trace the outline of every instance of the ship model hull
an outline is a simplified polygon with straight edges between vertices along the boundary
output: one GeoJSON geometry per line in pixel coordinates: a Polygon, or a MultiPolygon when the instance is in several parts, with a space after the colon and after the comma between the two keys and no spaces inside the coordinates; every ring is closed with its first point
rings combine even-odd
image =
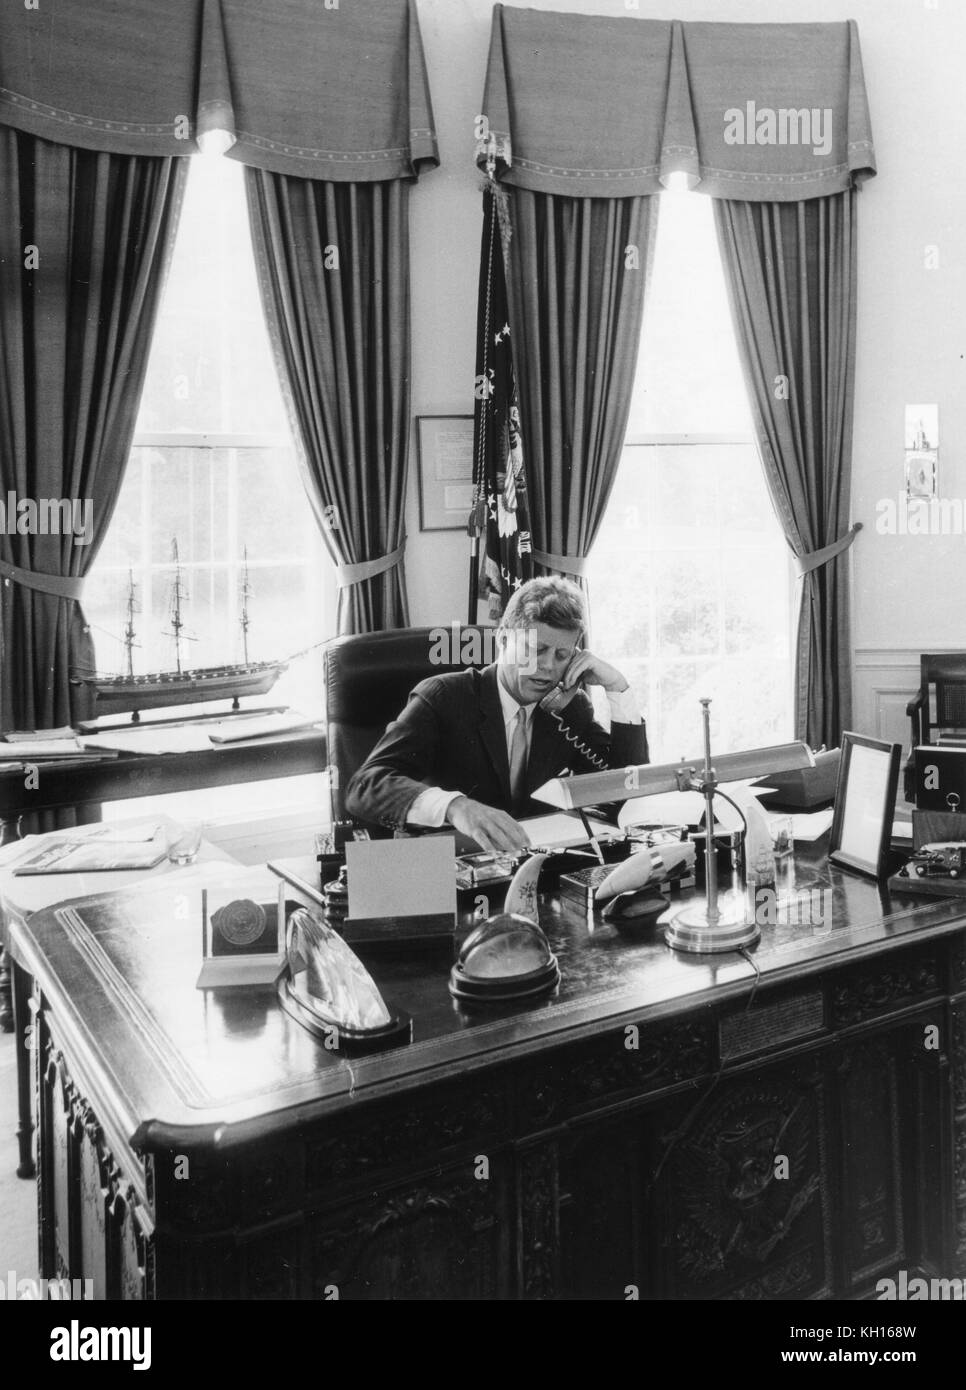
{"type": "Polygon", "coordinates": [[[289,665],[287,661],[248,661],[248,600],[253,593],[248,577],[247,548],[245,553],[240,622],[242,631],[244,660],[239,663],[185,670],[182,661],[182,644],[186,641],[182,611],[185,596],[177,539],[172,539],[171,556],[174,573],[171,587],[168,636],[174,638],[175,670],[133,675],[133,652],[137,644],[134,618],[142,610],[137,600],[133,571],[129,571],[124,642],[127,655],[127,674],[101,674],[89,669],[71,671],[71,684],[85,686],[94,699],[96,716],[130,712],[136,720],[138,711],[230,699],[237,710],[239,698],[266,694],[289,665]]]}
{"type": "Polygon", "coordinates": [[[177,672],[159,672],[136,676],[75,676],[72,683],[85,685],[94,694],[97,715],[137,711],[226,699],[237,701],[244,696],[263,695],[271,689],[287,666],[286,662],[260,662],[177,672]]]}

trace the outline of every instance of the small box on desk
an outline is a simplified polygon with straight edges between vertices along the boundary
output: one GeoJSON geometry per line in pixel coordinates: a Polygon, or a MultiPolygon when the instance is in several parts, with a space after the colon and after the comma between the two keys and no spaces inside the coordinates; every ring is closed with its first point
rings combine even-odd
{"type": "MultiPolygon", "coordinates": [[[[600,885],[613,871],[614,865],[608,864],[573,870],[561,875],[559,883],[560,900],[577,908],[580,912],[603,909],[607,904],[598,904],[594,897],[600,885]]],[[[635,896],[656,899],[661,896],[666,907],[683,889],[695,888],[696,879],[692,873],[680,877],[658,880],[647,884],[646,889],[638,891],[635,896]]]]}
{"type": "Polygon", "coordinates": [[[612,871],[612,865],[599,865],[582,868],[561,875],[559,881],[559,892],[561,901],[572,905],[582,912],[591,910],[594,906],[594,896],[598,887],[612,871]]]}
{"type": "Polygon", "coordinates": [[[966,811],[966,747],[938,747],[930,745],[920,745],[913,750],[914,776],[914,801],[918,810],[945,813],[957,813],[961,805],[966,811]]]}
{"type": "Polygon", "coordinates": [[[773,790],[760,795],[761,804],[769,809],[786,809],[798,811],[811,811],[830,805],[834,800],[841,754],[839,748],[814,754],[814,766],[768,775],[758,779],[757,785],[773,790]]]}

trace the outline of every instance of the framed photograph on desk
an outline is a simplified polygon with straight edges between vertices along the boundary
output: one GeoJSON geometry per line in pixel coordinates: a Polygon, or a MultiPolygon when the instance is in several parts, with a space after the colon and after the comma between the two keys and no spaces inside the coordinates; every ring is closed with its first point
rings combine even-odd
{"type": "Polygon", "coordinates": [[[829,860],[841,868],[878,879],[887,876],[892,824],[894,819],[901,749],[901,745],[846,732],[842,738],[842,751],[835,796],[834,815],[830,837],[829,860]]]}
{"type": "Polygon", "coordinates": [[[465,416],[431,416],[417,417],[417,432],[419,475],[420,524],[421,531],[465,529],[473,501],[473,452],[474,424],[473,415],[465,416]]]}

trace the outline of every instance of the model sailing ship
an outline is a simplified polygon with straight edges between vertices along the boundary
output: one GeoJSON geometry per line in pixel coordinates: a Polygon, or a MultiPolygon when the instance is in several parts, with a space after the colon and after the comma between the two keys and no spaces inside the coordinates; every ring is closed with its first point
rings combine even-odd
{"type": "Polygon", "coordinates": [[[192,639],[184,633],[183,604],[186,599],[176,540],[171,543],[174,575],[169,608],[170,636],[174,639],[175,669],[139,675],[134,674],[133,650],[137,645],[134,618],[139,610],[132,573],[129,582],[125,635],[126,671],[125,675],[106,675],[73,671],[71,683],[89,686],[95,695],[97,716],[130,711],[137,720],[137,710],[185,705],[199,702],[231,698],[235,710],[242,696],[266,694],[288,666],[286,661],[253,662],[248,660],[249,599],[253,593],[249,581],[246,550],[240,594],[243,661],[235,664],[185,670],[182,660],[182,643],[192,639]]]}

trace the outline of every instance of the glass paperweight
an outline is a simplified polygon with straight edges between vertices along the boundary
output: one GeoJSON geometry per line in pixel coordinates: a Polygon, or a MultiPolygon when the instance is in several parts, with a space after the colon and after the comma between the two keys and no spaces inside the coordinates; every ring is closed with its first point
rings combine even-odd
{"type": "Polygon", "coordinates": [[[316,913],[298,907],[288,919],[286,946],[286,971],[278,983],[278,998],[288,1013],[326,1042],[326,1047],[335,1052],[369,1051],[410,1041],[413,1022],[407,1014],[389,1009],[369,972],[341,936],[316,913]]]}
{"type": "Polygon", "coordinates": [[[459,999],[478,1001],[495,1001],[510,1000],[550,992],[557,986],[560,976],[558,964],[543,930],[534,922],[522,916],[504,913],[491,918],[474,929],[465,940],[450,976],[449,991],[459,999]]]}
{"type": "Polygon", "coordinates": [[[794,854],[794,822],[791,815],[777,815],[772,818],[769,825],[774,856],[778,859],[794,854]]]}

